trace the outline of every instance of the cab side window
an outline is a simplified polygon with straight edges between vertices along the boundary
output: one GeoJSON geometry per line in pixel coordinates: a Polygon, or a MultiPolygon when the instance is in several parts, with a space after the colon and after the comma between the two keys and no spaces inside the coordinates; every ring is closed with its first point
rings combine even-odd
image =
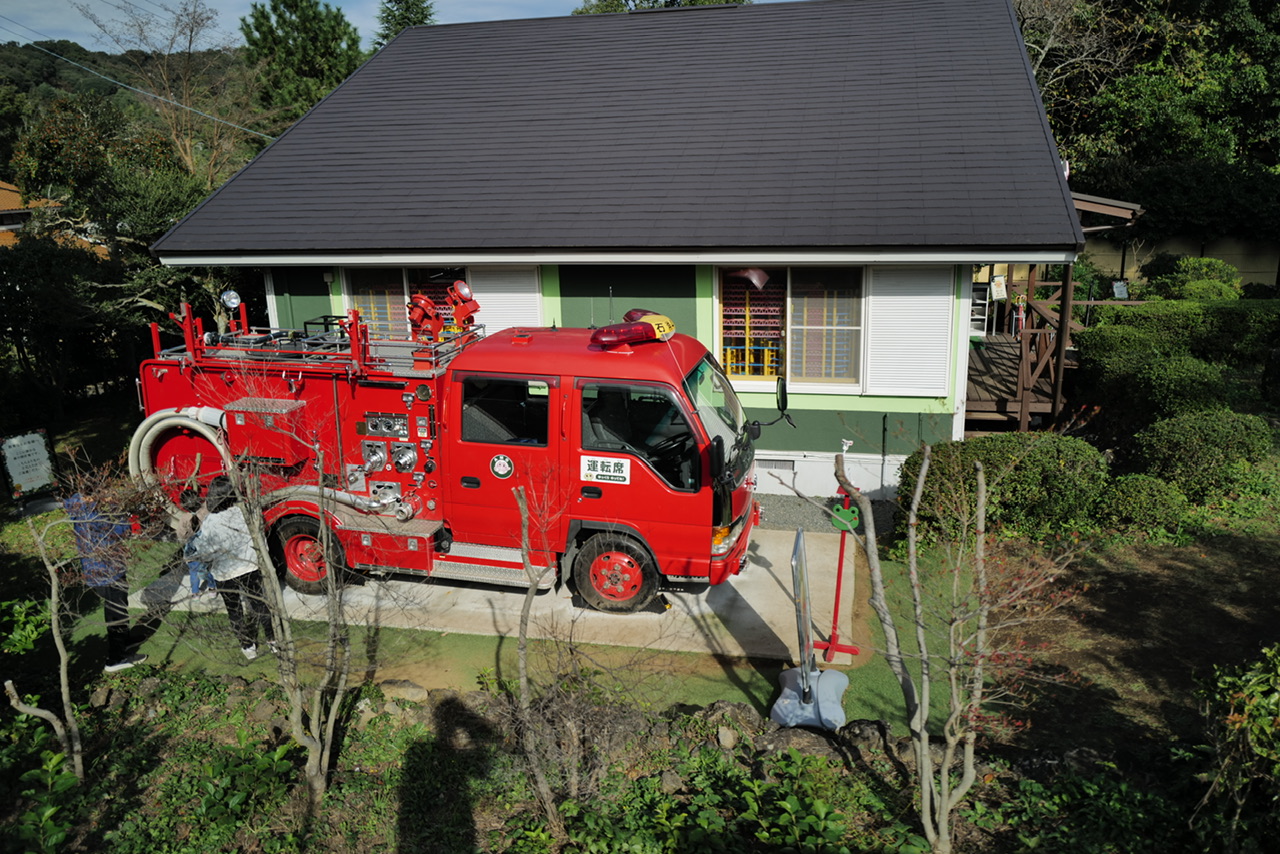
{"type": "Polygon", "coordinates": [[[670,390],[662,387],[626,384],[584,383],[582,387],[582,444],[584,450],[630,454],[646,461],[655,472],[675,489],[696,489],[698,485],[697,445],[689,423],[670,390]]]}
{"type": "Polygon", "coordinates": [[[480,377],[469,377],[463,380],[462,415],[462,441],[496,444],[518,444],[546,446],[548,441],[549,387],[544,381],[480,377]]]}

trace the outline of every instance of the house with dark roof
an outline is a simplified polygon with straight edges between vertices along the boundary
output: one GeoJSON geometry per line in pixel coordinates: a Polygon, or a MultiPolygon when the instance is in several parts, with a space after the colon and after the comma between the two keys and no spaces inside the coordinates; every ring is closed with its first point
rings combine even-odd
{"type": "Polygon", "coordinates": [[[165,265],[246,265],[263,271],[273,326],[300,326],[307,318],[359,308],[366,318],[398,326],[409,295],[465,277],[482,305],[480,319],[491,331],[514,325],[602,326],[636,305],[665,313],[719,356],[753,417],[770,419],[776,379],[784,378],[797,428],[773,427],[759,440],[760,489],[784,492],[769,470],[812,495],[833,495],[832,457],[844,449],[855,482],[873,491],[894,482],[900,460],[921,444],[962,436],[972,276],[976,264],[1070,263],[1084,240],[1009,0],[814,0],[420,27],[404,31],[153,246],[165,265]]]}
{"type": "Polygon", "coordinates": [[[11,246],[17,242],[19,232],[32,217],[34,206],[23,202],[18,186],[0,180],[0,247],[11,246]]]}

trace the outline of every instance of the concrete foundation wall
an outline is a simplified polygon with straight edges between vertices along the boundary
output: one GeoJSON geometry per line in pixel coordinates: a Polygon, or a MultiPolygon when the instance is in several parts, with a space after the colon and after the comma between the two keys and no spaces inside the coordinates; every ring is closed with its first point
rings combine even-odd
{"type": "MultiPolygon", "coordinates": [[[[835,453],[799,452],[774,451],[762,448],[757,451],[756,464],[758,492],[773,495],[795,495],[790,486],[807,497],[819,499],[837,496],[838,484],[834,472],[835,453]]],[[[886,500],[895,498],[899,471],[907,456],[903,454],[878,455],[845,453],[846,473],[853,484],[875,500],[886,500]]]]}

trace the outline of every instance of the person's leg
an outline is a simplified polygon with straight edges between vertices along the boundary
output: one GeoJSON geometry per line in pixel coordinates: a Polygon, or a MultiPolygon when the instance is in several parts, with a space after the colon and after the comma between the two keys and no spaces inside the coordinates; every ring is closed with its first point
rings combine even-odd
{"type": "Polygon", "coordinates": [[[125,581],[121,581],[107,586],[92,588],[103,601],[107,640],[107,659],[109,664],[121,662],[129,655],[130,633],[128,610],[128,595],[125,581]]]}
{"type": "Polygon", "coordinates": [[[226,607],[233,631],[243,651],[255,647],[257,626],[253,619],[253,613],[246,610],[252,606],[247,600],[243,584],[244,575],[236,578],[224,580],[220,586],[220,594],[226,607]]]}
{"type": "Polygon", "coordinates": [[[264,636],[269,643],[274,644],[275,636],[270,610],[267,606],[262,578],[259,572],[250,574],[246,581],[246,589],[252,588],[253,597],[253,605],[264,636]]]}

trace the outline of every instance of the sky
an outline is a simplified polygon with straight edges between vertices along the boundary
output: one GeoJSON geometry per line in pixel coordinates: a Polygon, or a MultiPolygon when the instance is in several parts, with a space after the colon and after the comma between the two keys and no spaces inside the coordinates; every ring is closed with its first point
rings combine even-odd
{"type": "MultiPolygon", "coordinates": [[[[81,11],[79,7],[87,7],[93,14],[106,19],[123,17],[120,10],[135,6],[144,11],[162,14],[162,7],[173,5],[174,0],[0,0],[0,43],[68,39],[88,49],[114,53],[116,49],[81,11]]],[[[569,15],[580,4],[580,0],[434,0],[435,23],[442,24],[569,15]]],[[[379,0],[328,0],[329,4],[341,8],[350,22],[355,25],[367,48],[376,31],[379,0]]],[[[240,43],[239,20],[248,14],[252,0],[206,0],[207,5],[218,11],[217,27],[225,33],[227,42],[240,43]]]]}

